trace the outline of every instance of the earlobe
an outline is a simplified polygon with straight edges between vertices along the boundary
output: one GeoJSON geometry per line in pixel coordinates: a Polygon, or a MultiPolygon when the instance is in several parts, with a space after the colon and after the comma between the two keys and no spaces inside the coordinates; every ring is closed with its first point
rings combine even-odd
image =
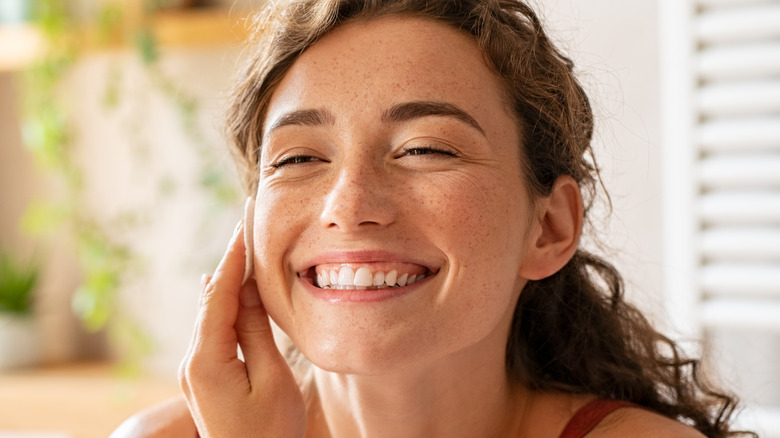
{"type": "Polygon", "coordinates": [[[528,251],[519,272],[522,277],[531,280],[538,280],[548,277],[562,268],[573,256],[578,246],[583,220],[583,204],[578,184],[571,176],[563,175],[557,179],[549,196],[541,200],[539,206],[538,221],[537,225],[539,228],[529,243],[528,251]]]}

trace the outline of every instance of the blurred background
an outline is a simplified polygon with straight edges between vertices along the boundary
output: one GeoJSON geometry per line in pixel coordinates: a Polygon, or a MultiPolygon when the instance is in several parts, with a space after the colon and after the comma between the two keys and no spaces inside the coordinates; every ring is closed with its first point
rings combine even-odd
{"type": "MultiPolygon", "coordinates": [[[[252,13],[263,0],[0,0],[0,438],[18,436],[105,437],[130,413],[177,393],[175,370],[187,347],[196,312],[200,275],[213,270],[239,217],[244,199],[222,133],[224,104],[241,57],[252,13]]],[[[598,128],[595,146],[613,208],[602,204],[596,212],[590,245],[614,260],[627,279],[628,297],[693,354],[703,354],[705,372],[737,391],[748,407],[739,421],[771,438],[780,434],[780,219],[780,0],[535,0],[553,37],[575,61],[581,79],[593,98],[598,128]]]]}

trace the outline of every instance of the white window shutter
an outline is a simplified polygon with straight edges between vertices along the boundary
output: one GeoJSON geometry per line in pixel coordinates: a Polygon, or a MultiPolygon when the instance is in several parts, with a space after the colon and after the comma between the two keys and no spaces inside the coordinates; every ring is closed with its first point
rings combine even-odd
{"type": "Polygon", "coordinates": [[[780,0],[661,0],[661,12],[663,103],[664,229],[666,288],[672,321],[681,337],[704,340],[701,351],[709,368],[721,374],[747,404],[739,424],[757,430],[762,437],[780,438],[780,0]]]}

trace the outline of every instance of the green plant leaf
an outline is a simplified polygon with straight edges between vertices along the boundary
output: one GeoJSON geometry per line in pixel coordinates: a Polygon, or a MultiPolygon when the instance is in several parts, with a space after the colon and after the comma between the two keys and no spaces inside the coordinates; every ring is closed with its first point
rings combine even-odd
{"type": "Polygon", "coordinates": [[[156,63],[159,57],[158,47],[156,38],[150,29],[144,28],[139,30],[136,35],[135,42],[136,47],[144,65],[149,66],[156,63]]]}
{"type": "Polygon", "coordinates": [[[42,201],[33,201],[27,208],[20,221],[20,227],[22,231],[31,236],[38,236],[49,235],[62,227],[63,223],[67,220],[68,214],[67,209],[61,205],[57,205],[42,201]]]}
{"type": "Polygon", "coordinates": [[[6,312],[18,315],[31,315],[33,311],[33,307],[34,301],[33,296],[35,288],[37,284],[39,273],[39,268],[32,264],[24,265],[5,251],[0,250],[0,312],[6,312]]]}
{"type": "Polygon", "coordinates": [[[96,332],[104,328],[112,315],[114,308],[109,296],[104,291],[92,289],[90,284],[86,283],[77,289],[72,298],[71,305],[75,314],[79,316],[85,329],[91,332],[96,332]]]}

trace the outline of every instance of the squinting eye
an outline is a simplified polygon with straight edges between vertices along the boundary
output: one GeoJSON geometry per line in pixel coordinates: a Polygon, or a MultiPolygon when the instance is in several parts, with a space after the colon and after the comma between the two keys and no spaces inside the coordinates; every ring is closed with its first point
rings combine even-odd
{"type": "Polygon", "coordinates": [[[448,156],[456,156],[456,154],[451,151],[442,149],[435,148],[430,146],[426,146],[424,147],[411,147],[404,150],[402,155],[419,155],[440,154],[448,156]]]}
{"type": "Polygon", "coordinates": [[[285,157],[281,159],[271,166],[275,168],[280,168],[287,165],[301,164],[306,163],[317,161],[321,161],[320,159],[312,156],[302,155],[295,155],[293,156],[285,157]]]}

